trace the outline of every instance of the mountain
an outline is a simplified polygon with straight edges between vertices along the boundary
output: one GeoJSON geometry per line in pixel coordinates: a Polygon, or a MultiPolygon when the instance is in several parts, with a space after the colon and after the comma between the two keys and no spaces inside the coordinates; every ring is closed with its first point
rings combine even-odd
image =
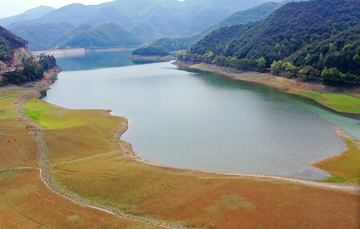
{"type": "Polygon", "coordinates": [[[105,23],[97,26],[91,29],[90,29],[69,41],[64,45],[73,48],[81,47],[89,49],[92,48],[115,48],[133,46],[137,46],[142,45],[142,42],[137,38],[116,24],[114,23],[105,23]]]}
{"type": "Polygon", "coordinates": [[[148,46],[146,47],[142,47],[132,51],[132,55],[149,56],[164,56],[171,55],[171,53],[167,50],[164,48],[160,46],[148,46]]]}
{"type": "Polygon", "coordinates": [[[162,38],[155,41],[150,44],[152,46],[160,46],[172,51],[179,50],[186,50],[191,45],[192,41],[192,39],[190,38],[162,38]]]}
{"type": "Polygon", "coordinates": [[[32,81],[39,80],[44,77],[44,71],[52,70],[58,72],[61,70],[56,64],[56,59],[52,56],[47,56],[43,55],[37,58],[26,48],[27,41],[11,33],[11,32],[0,26],[0,87],[9,84],[16,84],[20,85],[27,82],[32,81]]]}
{"type": "Polygon", "coordinates": [[[97,26],[98,24],[112,22],[117,24],[134,35],[145,42],[151,42],[162,37],[187,36],[192,36],[208,28],[237,11],[246,9],[266,2],[266,0],[255,0],[251,1],[245,0],[188,0],[184,1],[172,0],[139,0],[135,1],[121,0],[116,0],[111,2],[95,5],[86,6],[81,4],[74,4],[68,5],[53,11],[37,19],[25,21],[20,21],[7,25],[7,29],[13,29],[21,25],[39,24],[48,23],[68,23],[77,26],[83,24],[97,26]]]}
{"type": "Polygon", "coordinates": [[[0,61],[4,61],[7,62],[11,61],[15,49],[23,47],[27,44],[27,41],[26,41],[19,37],[11,33],[11,32],[0,26],[0,61]]]}
{"type": "Polygon", "coordinates": [[[275,10],[279,8],[283,5],[289,2],[294,1],[302,1],[300,0],[286,0],[279,2],[270,2],[264,3],[260,5],[246,10],[242,10],[237,12],[222,20],[216,24],[196,35],[188,38],[162,38],[155,41],[150,45],[158,46],[162,46],[167,49],[172,50],[181,50],[186,49],[192,44],[201,39],[211,32],[220,28],[240,24],[245,24],[251,22],[259,21],[266,18],[268,16],[275,10]]]}
{"type": "Polygon", "coordinates": [[[2,26],[6,26],[13,23],[17,22],[30,20],[39,18],[50,12],[54,10],[54,8],[47,6],[41,6],[28,10],[25,12],[21,14],[10,17],[0,19],[0,25],[2,26]]]}
{"type": "Polygon", "coordinates": [[[62,36],[55,40],[50,48],[54,48],[56,49],[62,46],[71,40],[75,38],[85,32],[93,28],[93,26],[85,24],[84,25],[80,25],[72,28],[72,29],[66,31],[62,36]]]}
{"type": "Polygon", "coordinates": [[[313,0],[306,2],[292,2],[284,5],[262,21],[222,28],[211,33],[190,47],[189,51],[180,55],[183,59],[209,62],[224,66],[230,66],[245,69],[253,69],[262,70],[271,66],[274,72],[284,74],[289,77],[301,76],[305,80],[315,80],[330,84],[351,84],[360,82],[360,56],[360,45],[358,41],[352,39],[359,38],[357,26],[360,22],[360,2],[356,0],[313,0]],[[328,74],[337,74],[334,79],[329,81],[323,78],[328,74]]]}
{"type": "Polygon", "coordinates": [[[20,26],[14,29],[10,29],[11,32],[29,41],[28,48],[33,51],[44,50],[54,47],[54,43],[70,30],[74,29],[74,26],[68,23],[52,23],[48,23],[38,24],[26,25],[20,26]]]}
{"type": "Polygon", "coordinates": [[[239,24],[246,24],[248,23],[262,20],[269,16],[272,12],[289,2],[293,2],[304,1],[302,0],[284,0],[286,1],[276,2],[270,2],[264,3],[260,5],[246,10],[242,10],[235,13],[209,28],[195,36],[190,39],[194,41],[194,42],[199,40],[201,39],[208,34],[213,31],[227,26],[231,26],[239,24]]]}

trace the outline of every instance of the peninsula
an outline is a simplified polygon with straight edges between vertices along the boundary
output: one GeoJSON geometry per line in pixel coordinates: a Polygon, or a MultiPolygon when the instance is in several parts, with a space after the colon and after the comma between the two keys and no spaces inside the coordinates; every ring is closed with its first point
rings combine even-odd
{"type": "Polygon", "coordinates": [[[148,46],[146,47],[140,48],[133,51],[131,55],[128,56],[129,59],[137,61],[166,61],[175,60],[175,57],[171,55],[171,53],[167,50],[164,48],[160,46],[148,46]]]}

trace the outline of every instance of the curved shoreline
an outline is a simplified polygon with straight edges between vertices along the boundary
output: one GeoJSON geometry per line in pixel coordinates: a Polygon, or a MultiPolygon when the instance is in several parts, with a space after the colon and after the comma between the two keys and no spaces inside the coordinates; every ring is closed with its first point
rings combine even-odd
{"type": "MultiPolygon", "coordinates": [[[[283,182],[300,184],[312,187],[324,189],[329,190],[329,189],[334,190],[341,192],[345,192],[360,195],[360,184],[344,183],[338,183],[317,181],[297,178],[284,177],[268,175],[260,174],[237,173],[225,172],[221,172],[205,170],[189,169],[184,168],[180,168],[159,164],[152,162],[145,161],[138,157],[133,150],[131,143],[125,142],[123,140],[124,144],[117,144],[131,160],[148,165],[170,170],[176,172],[187,172],[201,174],[212,174],[228,176],[239,178],[247,179],[251,179],[272,181],[283,181],[283,182]]],[[[122,123],[112,131],[112,138],[114,139],[121,140],[121,136],[127,131],[129,127],[128,120],[126,117],[120,116],[124,119],[122,123]]],[[[111,110],[104,110],[110,115],[111,110]]],[[[47,81],[48,85],[49,86],[54,83],[47,81]]],[[[54,104],[50,105],[58,106],[54,104]]],[[[344,138],[338,135],[339,137],[344,138]]]]}
{"type": "Polygon", "coordinates": [[[182,61],[176,60],[172,64],[185,68],[198,70],[222,75],[236,81],[251,83],[273,88],[283,93],[300,97],[314,102],[320,105],[339,113],[348,114],[355,114],[359,116],[360,112],[347,112],[341,111],[324,103],[308,97],[303,96],[290,90],[295,90],[307,92],[318,93],[324,93],[324,92],[333,94],[337,92],[344,94],[344,92],[349,93],[353,93],[360,94],[360,88],[353,89],[339,88],[328,86],[321,84],[303,82],[293,79],[289,79],[284,77],[271,75],[266,73],[262,73],[249,71],[242,71],[230,68],[217,66],[215,65],[202,63],[198,64],[190,63],[182,61]]]}
{"type": "MultiPolygon", "coordinates": [[[[169,169],[175,172],[188,172],[200,174],[212,174],[230,176],[237,178],[244,178],[244,179],[248,178],[260,180],[272,180],[281,181],[289,183],[294,183],[329,190],[329,189],[344,192],[352,193],[360,196],[360,184],[342,183],[325,182],[310,180],[296,178],[284,177],[268,175],[258,174],[239,173],[221,172],[202,170],[180,168],[158,164],[152,162],[144,161],[140,158],[136,156],[135,152],[134,152],[130,146],[130,152],[126,155],[135,161],[152,166],[165,169],[169,169]]],[[[125,133],[128,128],[123,128],[124,132],[121,134],[125,133]]],[[[126,143],[129,144],[131,147],[131,143],[126,143]]],[[[126,120],[126,126],[128,123],[126,120]]],[[[112,136],[115,138],[117,136],[112,136]]]]}

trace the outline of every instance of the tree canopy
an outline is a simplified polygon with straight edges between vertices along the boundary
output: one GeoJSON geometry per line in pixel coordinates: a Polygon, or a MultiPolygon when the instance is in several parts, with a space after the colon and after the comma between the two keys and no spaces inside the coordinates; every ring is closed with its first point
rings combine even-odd
{"type": "Polygon", "coordinates": [[[132,52],[133,55],[148,56],[164,56],[171,55],[168,49],[167,51],[164,47],[158,46],[150,46],[152,45],[145,47],[137,49],[132,52]]]}
{"type": "Polygon", "coordinates": [[[180,58],[193,61],[200,61],[239,68],[263,71],[267,68],[271,68],[273,73],[284,75],[288,77],[301,77],[305,80],[312,80],[321,81],[326,84],[343,85],[352,85],[360,83],[359,59],[360,51],[359,27],[360,19],[360,0],[312,0],[307,2],[292,2],[285,5],[275,11],[262,21],[222,28],[211,33],[190,47],[187,53],[179,54],[180,58]],[[332,77],[325,76],[337,73],[332,77]]]}

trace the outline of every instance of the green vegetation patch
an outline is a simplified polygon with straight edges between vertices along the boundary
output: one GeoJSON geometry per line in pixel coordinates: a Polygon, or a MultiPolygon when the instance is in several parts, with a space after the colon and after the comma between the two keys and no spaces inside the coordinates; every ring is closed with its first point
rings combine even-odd
{"type": "Polygon", "coordinates": [[[37,122],[42,126],[48,129],[59,129],[72,127],[77,126],[85,125],[89,123],[89,122],[79,111],[75,110],[71,110],[60,108],[56,108],[40,100],[34,98],[26,102],[23,106],[25,114],[33,120],[37,122]]]}
{"type": "Polygon", "coordinates": [[[356,113],[360,113],[360,99],[355,97],[343,94],[321,93],[308,92],[296,90],[290,90],[289,93],[298,95],[315,101],[324,104],[341,112],[356,113]]]}
{"type": "Polygon", "coordinates": [[[334,180],[343,182],[345,179],[355,181],[360,181],[360,150],[351,139],[345,139],[348,147],[348,149],[341,154],[337,156],[327,159],[313,164],[311,165],[315,167],[323,170],[328,172],[333,175],[336,179],[334,180]]]}

